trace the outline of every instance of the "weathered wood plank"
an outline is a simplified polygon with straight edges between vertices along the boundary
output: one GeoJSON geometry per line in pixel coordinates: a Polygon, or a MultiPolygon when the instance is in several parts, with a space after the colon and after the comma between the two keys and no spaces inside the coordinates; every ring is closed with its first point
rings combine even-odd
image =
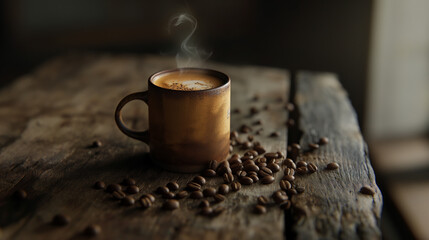
{"type": "Polygon", "coordinates": [[[292,228],[298,239],[372,239],[381,238],[380,228],[379,230],[382,201],[382,195],[375,182],[375,176],[368,156],[367,147],[362,138],[355,114],[351,106],[346,93],[334,75],[330,74],[302,72],[297,75],[297,86],[294,100],[299,110],[299,128],[302,134],[299,142],[304,151],[296,160],[301,161],[312,162],[320,169],[317,173],[297,177],[296,184],[305,187],[306,191],[303,194],[292,196],[294,224],[292,228]],[[331,140],[328,145],[322,146],[317,150],[309,151],[308,143],[317,143],[320,137],[327,137],[331,140]],[[375,195],[370,196],[359,193],[360,189],[364,185],[371,185],[376,191],[375,195]],[[326,165],[331,162],[339,163],[340,168],[336,170],[327,170],[326,165]]]}
{"type": "MultiPolygon", "coordinates": [[[[77,55],[58,58],[48,62],[31,74],[20,78],[10,86],[0,91],[0,177],[0,239],[77,239],[82,237],[81,232],[88,224],[95,223],[102,227],[101,239],[243,239],[282,239],[284,232],[284,214],[279,208],[270,208],[267,215],[257,216],[251,212],[257,196],[270,194],[279,187],[276,183],[268,186],[256,184],[237,193],[231,193],[223,204],[228,210],[218,217],[211,219],[196,215],[197,200],[181,200],[181,208],[172,213],[159,210],[163,200],[159,199],[153,208],[143,211],[137,206],[122,208],[103,191],[90,189],[94,182],[100,180],[110,183],[118,183],[125,177],[133,177],[142,190],[135,198],[175,179],[182,187],[196,175],[165,172],[148,162],[148,148],[145,144],[126,137],[116,128],[113,118],[114,109],[121,98],[129,93],[146,89],[146,79],[152,73],[163,69],[176,67],[173,59],[156,57],[95,55],[77,55]],[[61,228],[51,226],[50,221],[57,212],[71,216],[71,224],[61,228]],[[25,189],[28,193],[28,199],[22,202],[13,201],[10,197],[16,189],[25,189]],[[95,138],[101,140],[104,145],[99,148],[87,148],[95,138]]],[[[250,124],[258,119],[263,121],[265,130],[261,136],[255,136],[255,140],[259,141],[269,150],[285,152],[287,134],[283,124],[287,117],[282,104],[275,100],[281,95],[286,100],[289,87],[287,72],[270,68],[252,67],[234,67],[212,63],[210,67],[226,72],[232,79],[232,108],[240,107],[246,114],[231,114],[231,128],[236,129],[243,123],[250,124]],[[251,106],[261,107],[268,103],[271,108],[250,118],[247,113],[251,106]],[[274,130],[281,131],[281,136],[275,139],[267,137],[274,130]],[[250,101],[256,92],[262,99],[257,102],[250,101]]],[[[142,129],[147,126],[146,108],[141,104],[130,104],[124,111],[124,118],[133,127],[142,129]]],[[[222,180],[213,178],[207,185],[216,185],[222,180]]]]}

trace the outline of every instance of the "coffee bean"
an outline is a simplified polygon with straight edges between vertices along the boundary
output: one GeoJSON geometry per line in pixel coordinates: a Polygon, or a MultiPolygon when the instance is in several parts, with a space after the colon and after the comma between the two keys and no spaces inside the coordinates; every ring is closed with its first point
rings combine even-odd
{"type": "Polygon", "coordinates": [[[176,182],[170,182],[168,183],[167,183],[166,187],[171,191],[175,191],[179,189],[180,187],[178,183],[176,182]]]}
{"type": "Polygon", "coordinates": [[[53,217],[52,222],[52,224],[58,226],[64,226],[70,223],[70,218],[68,216],[61,214],[57,214],[53,217]]]}
{"type": "Polygon", "coordinates": [[[289,168],[296,169],[296,165],[293,161],[292,159],[288,158],[287,160],[286,158],[285,165],[289,168]]]}
{"type": "Polygon", "coordinates": [[[307,167],[309,173],[313,173],[317,171],[318,169],[318,168],[315,164],[311,163],[309,163],[307,167]]]}
{"type": "Polygon", "coordinates": [[[93,148],[97,148],[102,146],[102,142],[98,140],[96,140],[92,142],[91,147],[93,148]]]}
{"type": "Polygon", "coordinates": [[[239,171],[243,169],[243,165],[240,163],[235,163],[237,164],[232,164],[231,167],[232,172],[237,173],[239,171]]]}
{"type": "Polygon", "coordinates": [[[172,199],[168,200],[163,204],[163,209],[168,210],[174,210],[180,207],[180,205],[179,201],[172,199]]]}
{"type": "Polygon", "coordinates": [[[286,192],[282,191],[283,190],[279,190],[274,193],[273,193],[272,197],[274,201],[278,204],[286,200],[288,200],[288,196],[287,196],[286,192]]]}
{"type": "Polygon", "coordinates": [[[257,151],[258,154],[264,154],[266,151],[264,147],[260,146],[255,146],[252,148],[256,151],[257,151]]]}
{"type": "Polygon", "coordinates": [[[275,178],[273,176],[269,175],[267,176],[266,176],[261,179],[261,183],[264,184],[270,184],[274,182],[275,178]]]}
{"type": "Polygon", "coordinates": [[[258,174],[261,178],[262,177],[268,176],[273,174],[272,170],[267,167],[265,167],[261,168],[258,172],[258,174]]]}
{"type": "Polygon", "coordinates": [[[259,204],[255,206],[254,211],[255,213],[260,214],[265,214],[267,211],[266,207],[262,205],[259,205],[259,204]]]}
{"type": "Polygon", "coordinates": [[[254,136],[252,135],[248,135],[247,140],[248,138],[248,141],[252,142],[254,140],[254,136]]]}
{"type": "Polygon", "coordinates": [[[134,205],[135,201],[135,199],[129,196],[124,197],[121,201],[121,204],[125,206],[130,206],[134,205]]]}
{"type": "Polygon", "coordinates": [[[301,150],[301,146],[299,144],[295,143],[291,145],[291,154],[293,159],[295,159],[299,154],[301,150]]]}
{"type": "Polygon", "coordinates": [[[124,198],[125,196],[126,198],[126,194],[124,192],[120,191],[115,191],[112,193],[112,197],[117,200],[120,200],[124,198]]]}
{"type": "Polygon", "coordinates": [[[278,158],[278,154],[273,152],[269,152],[271,153],[265,153],[264,156],[267,160],[271,160],[277,158],[278,158]]]}
{"type": "Polygon", "coordinates": [[[258,113],[260,111],[255,107],[251,107],[250,110],[250,114],[253,115],[258,113]]]}
{"type": "Polygon", "coordinates": [[[233,182],[231,185],[231,187],[232,191],[236,192],[240,190],[241,188],[241,184],[238,182],[233,182]]]}
{"type": "Polygon", "coordinates": [[[242,156],[243,164],[241,165],[245,166],[250,164],[255,165],[255,163],[253,159],[253,156],[244,156],[243,158],[242,156]]]}
{"type": "Polygon", "coordinates": [[[251,175],[248,177],[252,178],[253,182],[255,183],[259,181],[259,179],[257,175],[251,175]]]}
{"type": "Polygon", "coordinates": [[[292,175],[284,175],[283,180],[288,180],[286,181],[293,182],[295,179],[296,178],[292,175]]]}
{"type": "Polygon", "coordinates": [[[229,148],[229,153],[232,153],[233,151],[233,146],[231,144],[229,148]]]}
{"type": "Polygon", "coordinates": [[[27,198],[28,196],[27,192],[25,190],[21,189],[20,189],[16,191],[15,191],[13,195],[13,199],[14,198],[18,200],[23,200],[27,198]]]}
{"type": "Polygon", "coordinates": [[[206,169],[203,173],[204,176],[207,177],[215,177],[216,175],[216,171],[212,169],[206,169]]]}
{"type": "Polygon", "coordinates": [[[199,205],[199,207],[203,208],[211,206],[210,205],[210,204],[208,200],[202,200],[199,205]]]}
{"type": "Polygon", "coordinates": [[[282,152],[278,151],[277,154],[278,154],[278,158],[280,158],[284,159],[285,157],[285,156],[282,152]]]}
{"type": "Polygon", "coordinates": [[[373,195],[375,194],[375,190],[371,187],[367,185],[363,186],[360,190],[360,193],[367,195],[373,195]]]}
{"type": "Polygon", "coordinates": [[[187,191],[182,191],[178,192],[175,196],[176,199],[182,199],[188,196],[189,195],[187,191]]]}
{"type": "Polygon", "coordinates": [[[226,173],[223,175],[223,179],[224,183],[232,183],[234,181],[234,177],[232,173],[226,173]]]}
{"type": "Polygon", "coordinates": [[[280,187],[281,189],[286,191],[286,190],[291,188],[292,186],[292,185],[289,181],[285,180],[281,180],[280,183],[280,187]]]}
{"type": "Polygon", "coordinates": [[[153,202],[148,198],[146,197],[142,198],[139,201],[141,205],[141,206],[143,209],[147,209],[147,208],[151,207],[153,202]]]}
{"type": "Polygon", "coordinates": [[[244,149],[248,149],[252,148],[252,142],[248,141],[246,141],[242,143],[241,148],[244,149]]]}
{"type": "Polygon", "coordinates": [[[307,167],[307,163],[304,161],[300,161],[296,163],[296,166],[297,168],[302,167],[307,167]]]}
{"type": "Polygon", "coordinates": [[[125,186],[131,186],[136,185],[136,181],[134,179],[130,178],[127,178],[123,179],[123,180],[121,184],[125,186]]]}
{"type": "Polygon", "coordinates": [[[209,163],[209,164],[208,168],[214,170],[216,170],[218,166],[218,162],[215,160],[211,160],[209,163]]]}
{"type": "Polygon", "coordinates": [[[244,166],[244,170],[247,171],[253,171],[257,172],[259,171],[259,167],[253,163],[254,164],[249,164],[244,166]]]}
{"type": "Polygon", "coordinates": [[[121,185],[117,184],[110,184],[106,187],[106,191],[110,193],[113,193],[115,191],[121,191],[122,189],[121,185]]]}
{"type": "Polygon", "coordinates": [[[217,171],[216,169],[217,174],[221,176],[225,173],[231,171],[229,162],[228,161],[224,161],[218,164],[218,166],[217,171]]]}
{"type": "Polygon", "coordinates": [[[267,167],[267,163],[257,163],[257,165],[260,169],[264,167],[267,167]]]}
{"type": "Polygon", "coordinates": [[[220,194],[225,195],[229,193],[230,189],[228,185],[227,184],[223,184],[221,185],[220,185],[217,192],[220,194]]]}
{"type": "Polygon", "coordinates": [[[229,162],[230,164],[231,169],[233,165],[242,165],[242,160],[238,159],[231,159],[229,162]]]}
{"type": "Polygon", "coordinates": [[[98,182],[95,182],[94,186],[93,184],[94,189],[104,189],[106,188],[106,184],[105,183],[101,181],[96,181],[98,182]]]}
{"type": "Polygon", "coordinates": [[[311,150],[317,150],[319,148],[319,144],[314,143],[310,143],[309,146],[311,150]]]}
{"type": "Polygon", "coordinates": [[[218,216],[225,211],[225,208],[223,207],[216,207],[218,208],[214,208],[212,214],[210,215],[214,217],[218,216]]]}
{"type": "Polygon", "coordinates": [[[270,135],[270,137],[279,137],[280,135],[280,133],[276,131],[274,133],[273,131],[270,135]]]}
{"type": "Polygon", "coordinates": [[[200,212],[201,215],[206,216],[211,216],[213,213],[213,209],[209,206],[205,207],[203,207],[200,212]]]}
{"type": "Polygon", "coordinates": [[[291,118],[286,121],[286,126],[290,128],[291,127],[295,125],[295,120],[291,118]]]}
{"type": "Polygon", "coordinates": [[[230,138],[231,140],[234,139],[238,138],[239,136],[238,132],[236,131],[231,131],[230,134],[230,138]]]}
{"type": "Polygon", "coordinates": [[[288,195],[293,196],[291,195],[296,195],[297,193],[296,189],[292,188],[288,189],[286,191],[288,195]]]}
{"type": "Polygon", "coordinates": [[[287,168],[284,170],[284,174],[287,175],[291,175],[291,176],[295,175],[295,170],[292,168],[287,168]]]}
{"type": "Polygon", "coordinates": [[[239,108],[235,108],[232,112],[234,113],[238,113],[236,114],[241,113],[241,110],[239,108]]]}
{"type": "Polygon", "coordinates": [[[244,125],[241,126],[239,130],[241,133],[248,133],[252,131],[252,129],[248,126],[244,124],[244,125]]]}
{"type": "Polygon", "coordinates": [[[269,163],[268,165],[267,163],[267,168],[271,169],[272,172],[275,173],[279,171],[281,170],[279,169],[281,169],[279,165],[275,163],[269,163]]]}
{"type": "Polygon", "coordinates": [[[202,186],[202,185],[206,184],[206,179],[204,177],[200,176],[196,176],[195,178],[194,176],[193,182],[195,182],[202,186]]]}
{"type": "Polygon", "coordinates": [[[289,111],[290,112],[294,111],[295,107],[293,103],[288,103],[285,105],[285,109],[289,111]]]}
{"type": "Polygon", "coordinates": [[[249,177],[241,177],[243,178],[239,178],[241,179],[239,180],[241,184],[246,185],[251,185],[253,183],[253,179],[249,177]]]}
{"type": "Polygon", "coordinates": [[[169,188],[168,188],[164,186],[160,186],[162,187],[158,187],[156,191],[156,193],[161,194],[161,195],[169,192],[169,188]]]}
{"type": "Polygon", "coordinates": [[[303,167],[299,167],[296,169],[296,173],[300,175],[303,175],[307,173],[308,171],[307,167],[305,166],[301,166],[303,167]]]}
{"type": "Polygon", "coordinates": [[[300,186],[296,186],[295,189],[297,192],[298,193],[303,193],[305,190],[305,188],[300,186]]]}
{"type": "Polygon", "coordinates": [[[247,172],[245,171],[240,171],[240,173],[237,173],[238,178],[239,177],[243,177],[247,176],[247,172]]]}
{"type": "Polygon", "coordinates": [[[321,145],[325,145],[329,143],[329,139],[327,137],[323,137],[319,139],[319,144],[321,145]]]}
{"type": "Polygon", "coordinates": [[[216,189],[212,187],[209,187],[205,189],[204,188],[203,193],[204,197],[210,197],[215,195],[216,193],[216,189]]]}
{"type": "Polygon", "coordinates": [[[267,161],[268,160],[264,157],[261,157],[257,159],[256,158],[255,163],[266,163],[267,161]]]}
{"type": "Polygon", "coordinates": [[[269,201],[267,197],[263,196],[259,196],[257,199],[258,204],[261,205],[267,205],[269,201]]]}
{"type": "Polygon", "coordinates": [[[127,193],[131,194],[135,194],[139,192],[140,191],[139,187],[135,186],[129,186],[129,188],[128,186],[126,190],[127,192],[127,193]]]}
{"type": "Polygon", "coordinates": [[[175,194],[172,192],[168,192],[163,194],[163,198],[168,199],[174,199],[175,198],[175,194]]]}
{"type": "Polygon", "coordinates": [[[224,195],[220,194],[215,194],[213,197],[215,201],[219,203],[220,202],[224,201],[226,198],[224,195]]]}
{"type": "Polygon", "coordinates": [[[88,226],[84,229],[84,232],[83,230],[84,235],[93,237],[99,235],[101,232],[101,228],[100,226],[95,224],[92,224],[88,226]]]}
{"type": "Polygon", "coordinates": [[[327,167],[328,170],[335,170],[339,168],[339,165],[337,163],[333,162],[332,162],[328,164],[327,167]]]}
{"type": "Polygon", "coordinates": [[[261,125],[262,123],[262,121],[260,120],[256,120],[258,121],[253,122],[253,125],[261,125]]]}
{"type": "Polygon", "coordinates": [[[284,200],[286,201],[281,201],[283,202],[279,203],[280,208],[284,210],[286,210],[290,209],[291,205],[291,201],[289,200],[284,200]]]}
{"type": "Polygon", "coordinates": [[[263,132],[263,128],[259,129],[254,133],[257,135],[261,135],[263,132]]]}
{"type": "Polygon", "coordinates": [[[245,152],[244,155],[245,156],[250,156],[254,157],[258,156],[258,152],[254,150],[249,150],[245,152]]]}
{"type": "Polygon", "coordinates": [[[195,182],[191,182],[187,184],[187,189],[191,190],[192,191],[202,190],[201,189],[201,185],[195,182]]]}
{"type": "Polygon", "coordinates": [[[190,198],[195,199],[200,199],[204,197],[203,192],[199,190],[191,192],[190,197],[190,198]]]}
{"type": "Polygon", "coordinates": [[[146,194],[142,195],[141,199],[146,198],[147,198],[153,203],[154,203],[156,199],[155,198],[152,194],[146,194]]]}

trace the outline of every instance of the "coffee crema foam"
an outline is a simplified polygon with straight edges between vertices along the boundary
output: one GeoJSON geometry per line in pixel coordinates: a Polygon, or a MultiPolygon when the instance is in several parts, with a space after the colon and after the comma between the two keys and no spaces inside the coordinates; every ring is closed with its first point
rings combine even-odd
{"type": "Polygon", "coordinates": [[[223,84],[222,80],[210,75],[201,73],[187,72],[175,72],[171,73],[168,73],[160,76],[154,79],[153,82],[156,85],[163,88],[175,90],[190,91],[194,91],[205,90],[215,88],[220,86],[223,84]]]}

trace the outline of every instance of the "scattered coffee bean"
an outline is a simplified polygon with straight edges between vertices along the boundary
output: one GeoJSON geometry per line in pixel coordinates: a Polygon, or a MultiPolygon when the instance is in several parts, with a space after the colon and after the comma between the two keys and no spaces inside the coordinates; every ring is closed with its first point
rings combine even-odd
{"type": "Polygon", "coordinates": [[[230,189],[228,185],[227,184],[223,184],[221,185],[220,185],[217,192],[220,194],[225,195],[229,193],[230,189]]]}
{"type": "Polygon", "coordinates": [[[142,195],[141,199],[146,198],[147,198],[153,203],[154,203],[156,199],[155,198],[152,194],[146,194],[142,195]]]}
{"type": "Polygon", "coordinates": [[[84,232],[83,230],[84,235],[93,237],[99,235],[101,232],[101,228],[100,226],[95,224],[92,224],[88,226],[84,229],[84,232]]]}
{"type": "Polygon", "coordinates": [[[216,175],[216,171],[212,169],[206,169],[203,173],[204,176],[207,177],[215,177],[216,175]]]}
{"type": "Polygon", "coordinates": [[[190,197],[190,198],[195,199],[200,199],[204,197],[203,192],[199,190],[191,192],[190,197]]]}
{"type": "Polygon", "coordinates": [[[127,193],[131,194],[135,194],[139,192],[140,191],[139,187],[135,186],[129,186],[129,188],[128,186],[126,190],[127,192],[127,193]]]}
{"type": "Polygon", "coordinates": [[[280,183],[280,188],[285,191],[288,189],[289,189],[293,186],[292,185],[289,181],[285,180],[281,180],[280,183]]]}
{"type": "Polygon", "coordinates": [[[215,194],[213,197],[215,201],[219,203],[220,202],[224,201],[226,198],[224,195],[220,194],[215,194]]]}
{"type": "Polygon", "coordinates": [[[212,214],[210,215],[214,217],[218,216],[225,211],[225,208],[223,207],[216,207],[218,208],[214,208],[212,214]]]}
{"type": "Polygon", "coordinates": [[[117,200],[122,200],[125,196],[126,198],[126,194],[122,191],[115,191],[112,193],[112,197],[117,200]]]}
{"type": "Polygon", "coordinates": [[[260,170],[258,166],[257,165],[253,163],[254,164],[248,164],[244,166],[244,170],[247,171],[253,171],[258,172],[260,170]]]}
{"type": "Polygon", "coordinates": [[[25,190],[21,189],[20,189],[16,191],[15,191],[13,195],[13,199],[14,198],[18,200],[23,200],[27,198],[28,196],[27,192],[25,190]]]}
{"type": "Polygon", "coordinates": [[[333,162],[332,162],[328,164],[327,167],[328,170],[335,170],[339,168],[339,165],[337,163],[333,162]]]}
{"type": "Polygon", "coordinates": [[[204,188],[203,193],[204,197],[211,197],[215,195],[216,193],[216,189],[212,187],[209,187],[205,189],[204,188]]]}
{"type": "Polygon", "coordinates": [[[247,176],[247,172],[242,170],[238,173],[237,174],[238,177],[243,177],[247,176]]]}
{"type": "Polygon", "coordinates": [[[232,159],[228,162],[230,162],[230,167],[232,168],[233,165],[242,165],[242,160],[238,159],[232,159]]]}
{"type": "Polygon", "coordinates": [[[236,114],[241,113],[241,110],[239,108],[235,108],[233,111],[233,113],[238,113],[236,114]]]}
{"type": "Polygon", "coordinates": [[[241,188],[241,184],[238,182],[233,182],[231,185],[231,187],[232,191],[236,192],[240,190],[241,188]]]}
{"type": "Polygon", "coordinates": [[[252,164],[254,164],[253,158],[255,157],[251,156],[247,155],[249,156],[243,156],[241,159],[241,160],[243,163],[243,165],[252,164]]]}
{"type": "Polygon", "coordinates": [[[233,151],[233,146],[231,144],[229,147],[229,153],[232,153],[233,151]]]}
{"type": "Polygon", "coordinates": [[[187,189],[191,190],[192,191],[202,190],[201,189],[201,185],[195,182],[191,182],[187,184],[187,189]]]}
{"type": "Polygon", "coordinates": [[[275,178],[273,176],[269,175],[267,176],[266,176],[261,179],[261,183],[264,184],[270,184],[274,182],[275,178]]]}
{"type": "Polygon", "coordinates": [[[207,207],[203,207],[200,212],[201,215],[206,216],[211,216],[213,213],[213,209],[209,206],[205,206],[207,207]]]}
{"type": "Polygon", "coordinates": [[[296,169],[296,173],[300,175],[303,175],[307,173],[308,171],[307,167],[305,166],[301,166],[303,167],[299,167],[296,169]]]}
{"type": "Polygon", "coordinates": [[[259,204],[255,206],[254,211],[255,213],[260,214],[265,214],[267,211],[266,207],[262,205],[259,205],[259,204]]]}
{"type": "Polygon", "coordinates": [[[70,218],[68,216],[61,214],[57,214],[53,217],[52,222],[52,224],[58,226],[64,226],[70,223],[70,218]]]}
{"type": "Polygon", "coordinates": [[[273,200],[278,204],[286,200],[288,200],[288,196],[287,196],[286,192],[283,191],[283,190],[279,190],[275,192],[274,192],[272,196],[273,200]]]}
{"type": "Polygon", "coordinates": [[[290,200],[286,200],[282,202],[279,204],[279,205],[281,209],[286,210],[290,209],[291,205],[291,201],[290,200]]]}
{"type": "Polygon", "coordinates": [[[182,191],[178,192],[176,195],[175,193],[175,198],[178,199],[182,199],[188,196],[189,195],[187,191],[182,191]]]}
{"type": "Polygon", "coordinates": [[[286,121],[286,126],[289,128],[294,126],[295,124],[295,120],[291,118],[286,121]]]}
{"type": "Polygon", "coordinates": [[[264,157],[261,157],[257,159],[256,158],[255,163],[266,163],[267,161],[268,160],[264,157]]]}
{"type": "Polygon", "coordinates": [[[239,136],[238,132],[236,131],[231,131],[230,134],[230,138],[231,140],[234,139],[238,138],[239,136]]]}
{"type": "Polygon", "coordinates": [[[262,125],[262,121],[260,120],[256,120],[258,121],[253,122],[253,125],[262,125]]]}
{"type": "Polygon", "coordinates": [[[152,206],[152,202],[153,203],[149,198],[145,197],[143,199],[142,197],[139,201],[139,204],[140,202],[142,208],[145,209],[146,209],[152,206]]]}
{"type": "Polygon", "coordinates": [[[291,176],[295,175],[295,170],[292,168],[287,168],[284,170],[284,174],[287,175],[293,175],[291,176]]]}
{"type": "Polygon", "coordinates": [[[135,201],[135,199],[129,196],[124,197],[121,201],[121,204],[125,206],[130,206],[134,205],[135,201]]]}
{"type": "Polygon", "coordinates": [[[269,199],[267,197],[263,196],[259,196],[257,199],[257,203],[260,205],[267,205],[269,201],[269,199]]]}
{"type": "Polygon", "coordinates": [[[122,191],[122,189],[121,185],[117,184],[110,184],[106,187],[106,191],[110,193],[113,193],[115,191],[122,191]]]}
{"type": "Polygon", "coordinates": [[[375,194],[375,190],[371,187],[367,185],[363,186],[360,190],[360,193],[367,195],[373,195],[375,194]]]}
{"type": "Polygon", "coordinates": [[[263,132],[263,128],[259,129],[254,133],[257,135],[261,135],[263,132]]]}
{"type": "Polygon", "coordinates": [[[282,152],[278,151],[277,154],[278,154],[278,158],[284,159],[285,157],[285,156],[282,152]]]}
{"type": "Polygon", "coordinates": [[[288,195],[293,196],[291,195],[296,195],[297,193],[296,189],[292,188],[288,189],[286,191],[288,195]]]}
{"type": "Polygon", "coordinates": [[[315,164],[311,163],[309,163],[307,167],[309,173],[315,173],[318,169],[318,168],[315,164]]]}
{"type": "Polygon", "coordinates": [[[250,114],[253,115],[258,113],[260,111],[255,107],[251,107],[250,110],[250,114]]]}
{"type": "Polygon", "coordinates": [[[130,178],[127,178],[123,179],[123,180],[121,184],[125,186],[131,186],[136,185],[136,181],[134,179],[130,178]]]}
{"type": "Polygon", "coordinates": [[[265,148],[259,145],[258,146],[254,146],[253,150],[254,148],[255,152],[256,150],[258,154],[264,154],[266,152],[265,148]]]}
{"type": "Polygon", "coordinates": [[[278,154],[273,152],[269,152],[271,153],[265,153],[264,156],[267,160],[271,160],[277,158],[278,158],[278,154]]]}
{"type": "Polygon", "coordinates": [[[252,129],[248,126],[244,124],[244,125],[241,126],[239,130],[241,133],[248,133],[252,131],[252,129]]]}
{"type": "Polygon", "coordinates": [[[175,198],[175,194],[172,192],[168,192],[163,194],[163,198],[168,199],[174,199],[175,198]]]}
{"type": "Polygon", "coordinates": [[[209,163],[209,164],[208,168],[214,170],[216,170],[218,166],[218,162],[215,160],[211,160],[209,163]]]}
{"type": "Polygon", "coordinates": [[[314,143],[310,143],[309,146],[310,149],[313,150],[317,150],[319,148],[319,144],[314,143]]]}
{"type": "Polygon", "coordinates": [[[294,160],[299,154],[301,150],[301,146],[299,144],[295,143],[291,145],[291,155],[294,160]]]}
{"type": "Polygon", "coordinates": [[[220,163],[219,163],[218,167],[216,171],[218,175],[222,176],[224,173],[228,172],[232,172],[230,168],[230,165],[228,161],[224,161],[220,163]]]}
{"type": "Polygon", "coordinates": [[[249,175],[249,176],[253,181],[253,183],[255,183],[259,181],[259,177],[256,175],[249,175]]]}
{"type": "Polygon", "coordinates": [[[203,185],[207,184],[206,183],[206,179],[204,177],[200,176],[196,176],[195,178],[194,176],[193,182],[195,182],[202,186],[203,185]]]}
{"type": "Polygon", "coordinates": [[[268,176],[273,174],[272,170],[266,167],[262,167],[258,172],[258,174],[261,178],[262,177],[268,176]]]}
{"type": "Polygon", "coordinates": [[[243,170],[243,165],[240,163],[235,163],[237,164],[232,164],[231,167],[232,172],[237,174],[238,175],[239,175],[238,172],[241,172],[242,168],[243,170]]]}
{"type": "Polygon", "coordinates": [[[288,180],[286,181],[293,182],[295,179],[296,178],[292,175],[284,175],[283,180],[288,180]]]}
{"type": "Polygon", "coordinates": [[[199,205],[199,207],[203,208],[211,206],[210,205],[210,204],[208,200],[202,200],[199,205]]]}
{"type": "Polygon", "coordinates": [[[246,185],[251,185],[253,183],[253,179],[249,177],[246,176],[246,177],[239,178],[241,179],[239,180],[241,184],[246,185]]]}
{"type": "Polygon", "coordinates": [[[96,140],[92,142],[91,147],[94,148],[101,147],[102,146],[102,142],[100,140],[96,140]]]}
{"type": "Polygon", "coordinates": [[[268,165],[267,163],[267,168],[268,168],[274,173],[278,172],[281,169],[279,165],[275,163],[269,163],[268,165]]]}
{"type": "Polygon", "coordinates": [[[295,107],[293,103],[288,103],[285,105],[285,109],[289,111],[290,112],[294,111],[295,107]]]}
{"type": "Polygon", "coordinates": [[[95,182],[94,186],[93,184],[94,189],[104,189],[106,188],[106,184],[102,181],[98,181],[96,182],[95,182]]]}
{"type": "Polygon", "coordinates": [[[298,168],[303,167],[307,167],[307,162],[303,161],[300,161],[296,163],[296,167],[298,168]]]}
{"type": "Polygon", "coordinates": [[[257,157],[259,155],[257,151],[253,150],[249,150],[245,152],[244,155],[244,156],[248,156],[257,157]]]}
{"type": "Polygon", "coordinates": [[[327,137],[323,137],[319,139],[319,144],[321,145],[325,145],[329,143],[329,139],[327,137]]]}
{"type": "Polygon", "coordinates": [[[247,140],[248,138],[248,141],[252,142],[254,140],[254,136],[252,135],[248,135],[247,140]]]}
{"type": "Polygon", "coordinates": [[[300,193],[299,194],[304,192],[305,190],[305,188],[300,186],[296,186],[298,187],[295,187],[295,190],[298,192],[296,193],[300,193]]]}
{"type": "Polygon", "coordinates": [[[167,183],[166,187],[171,191],[175,191],[179,189],[180,187],[178,183],[176,182],[170,182],[168,183],[167,183]]]}
{"type": "Polygon", "coordinates": [[[156,193],[161,194],[161,195],[169,192],[169,188],[168,188],[165,186],[161,186],[157,188],[156,193]]]}
{"type": "Polygon", "coordinates": [[[246,142],[242,143],[241,148],[244,149],[250,149],[252,147],[252,143],[249,141],[244,141],[246,142]]]}
{"type": "Polygon", "coordinates": [[[288,158],[287,158],[285,162],[285,165],[289,168],[296,169],[296,165],[293,161],[292,159],[288,158]]]}
{"type": "Polygon", "coordinates": [[[273,131],[270,135],[270,137],[279,137],[280,135],[280,133],[276,131],[274,133],[273,131]]]}
{"type": "Polygon", "coordinates": [[[257,163],[257,165],[260,169],[267,166],[267,163],[257,163]]]}
{"type": "Polygon", "coordinates": [[[168,210],[174,210],[180,207],[180,205],[179,201],[172,199],[168,200],[163,204],[163,209],[168,210]]]}
{"type": "Polygon", "coordinates": [[[224,183],[232,183],[234,181],[234,177],[232,173],[226,173],[223,175],[223,179],[224,183]]]}

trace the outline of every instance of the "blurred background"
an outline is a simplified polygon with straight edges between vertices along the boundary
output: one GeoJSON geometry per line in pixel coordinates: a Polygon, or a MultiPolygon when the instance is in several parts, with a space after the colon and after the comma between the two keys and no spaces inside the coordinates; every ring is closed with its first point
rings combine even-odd
{"type": "Polygon", "coordinates": [[[204,46],[213,52],[211,60],[229,63],[263,65],[295,70],[329,71],[336,73],[347,91],[358,116],[362,130],[370,148],[371,158],[384,199],[382,228],[385,239],[399,239],[408,238],[429,239],[426,217],[429,213],[429,136],[429,0],[356,0],[348,1],[286,0],[280,1],[244,0],[223,0],[153,1],[131,0],[2,0],[1,4],[0,87],[7,86],[17,77],[30,71],[47,59],[72,52],[90,52],[172,54],[178,46],[167,33],[168,22],[171,17],[183,12],[189,13],[198,19],[199,27],[197,33],[204,46]]]}

